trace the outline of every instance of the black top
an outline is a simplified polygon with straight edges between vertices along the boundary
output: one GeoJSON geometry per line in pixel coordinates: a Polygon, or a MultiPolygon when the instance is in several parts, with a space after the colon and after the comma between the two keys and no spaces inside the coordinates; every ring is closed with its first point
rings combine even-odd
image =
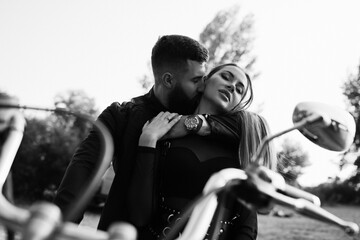
{"type": "Polygon", "coordinates": [[[171,140],[170,143],[170,148],[167,149],[166,157],[162,160],[160,164],[162,172],[162,188],[161,190],[165,197],[179,197],[191,200],[200,194],[209,178],[214,173],[225,168],[239,168],[239,164],[237,160],[237,145],[221,144],[221,142],[213,139],[196,135],[190,135],[183,138],[171,140]]]}
{"type": "MultiPolygon", "coordinates": [[[[239,163],[237,159],[237,151],[238,147],[236,143],[230,143],[196,135],[189,135],[185,137],[164,142],[158,144],[164,148],[160,153],[155,151],[155,149],[146,147],[139,147],[138,152],[137,161],[130,193],[131,218],[134,224],[143,229],[139,239],[156,239],[162,237],[164,229],[169,228],[169,218],[175,220],[191,201],[201,194],[206,183],[212,174],[226,168],[239,168],[239,163]],[[149,230],[152,234],[146,234],[149,230]]],[[[217,210],[219,215],[222,208],[222,223],[214,230],[216,224],[212,223],[208,233],[215,231],[216,238],[222,231],[220,239],[256,239],[257,235],[257,217],[256,212],[245,207],[241,204],[237,202],[233,196],[223,194],[221,197],[228,197],[217,210]]]]}

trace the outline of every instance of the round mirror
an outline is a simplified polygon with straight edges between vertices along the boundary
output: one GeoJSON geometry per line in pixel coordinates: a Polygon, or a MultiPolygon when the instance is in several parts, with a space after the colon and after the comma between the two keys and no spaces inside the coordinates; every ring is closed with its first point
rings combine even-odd
{"type": "Polygon", "coordinates": [[[300,132],[311,141],[320,146],[326,149],[334,151],[346,151],[351,145],[353,143],[356,130],[356,126],[354,118],[350,113],[340,108],[321,103],[313,102],[302,102],[297,105],[293,113],[293,122],[294,124],[307,119],[308,118],[320,117],[321,121],[317,121],[310,123],[299,129],[300,132]]]}

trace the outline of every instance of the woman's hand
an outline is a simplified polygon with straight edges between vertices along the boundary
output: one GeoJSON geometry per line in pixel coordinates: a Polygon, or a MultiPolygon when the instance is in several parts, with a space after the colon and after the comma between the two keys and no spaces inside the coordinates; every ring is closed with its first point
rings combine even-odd
{"type": "Polygon", "coordinates": [[[160,112],[158,115],[151,120],[147,121],[144,125],[142,131],[142,133],[139,140],[139,146],[156,147],[156,145],[157,141],[161,138],[180,120],[181,116],[180,114],[174,113],[164,112],[160,112]]]}

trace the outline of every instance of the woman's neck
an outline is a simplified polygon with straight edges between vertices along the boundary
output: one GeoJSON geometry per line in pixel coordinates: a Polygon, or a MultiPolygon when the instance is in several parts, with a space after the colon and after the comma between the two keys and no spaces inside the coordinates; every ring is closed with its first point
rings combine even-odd
{"type": "Polygon", "coordinates": [[[209,102],[204,101],[206,100],[201,99],[198,105],[198,106],[195,111],[195,114],[218,114],[218,112],[214,107],[214,105],[209,102]]]}

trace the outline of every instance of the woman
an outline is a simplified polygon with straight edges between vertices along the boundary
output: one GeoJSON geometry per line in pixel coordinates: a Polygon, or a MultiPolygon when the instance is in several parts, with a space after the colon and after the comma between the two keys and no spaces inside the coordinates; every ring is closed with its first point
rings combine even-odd
{"type": "MultiPolygon", "coordinates": [[[[225,64],[214,68],[207,76],[205,80],[206,87],[195,113],[208,117],[212,115],[222,114],[232,122],[233,130],[240,138],[240,149],[239,142],[218,142],[213,139],[195,134],[190,134],[182,138],[168,140],[161,143],[166,146],[161,152],[159,157],[155,151],[157,143],[181,117],[175,113],[163,112],[145,124],[139,142],[139,151],[129,198],[131,209],[131,222],[139,228],[139,239],[160,239],[164,237],[169,229],[170,224],[178,217],[183,209],[196,197],[201,193],[207,181],[212,174],[224,168],[245,168],[260,141],[267,133],[266,123],[258,115],[240,110],[244,109],[252,101],[252,88],[250,80],[247,74],[235,64],[225,64]]],[[[220,227],[220,232],[214,235],[221,235],[221,240],[225,236],[224,231],[229,239],[256,239],[257,233],[257,219],[256,212],[245,207],[232,198],[227,200],[223,208],[223,223],[220,227]]],[[[265,157],[265,163],[270,166],[274,158],[265,157]]],[[[210,226],[209,233],[214,230],[210,226]]]]}

